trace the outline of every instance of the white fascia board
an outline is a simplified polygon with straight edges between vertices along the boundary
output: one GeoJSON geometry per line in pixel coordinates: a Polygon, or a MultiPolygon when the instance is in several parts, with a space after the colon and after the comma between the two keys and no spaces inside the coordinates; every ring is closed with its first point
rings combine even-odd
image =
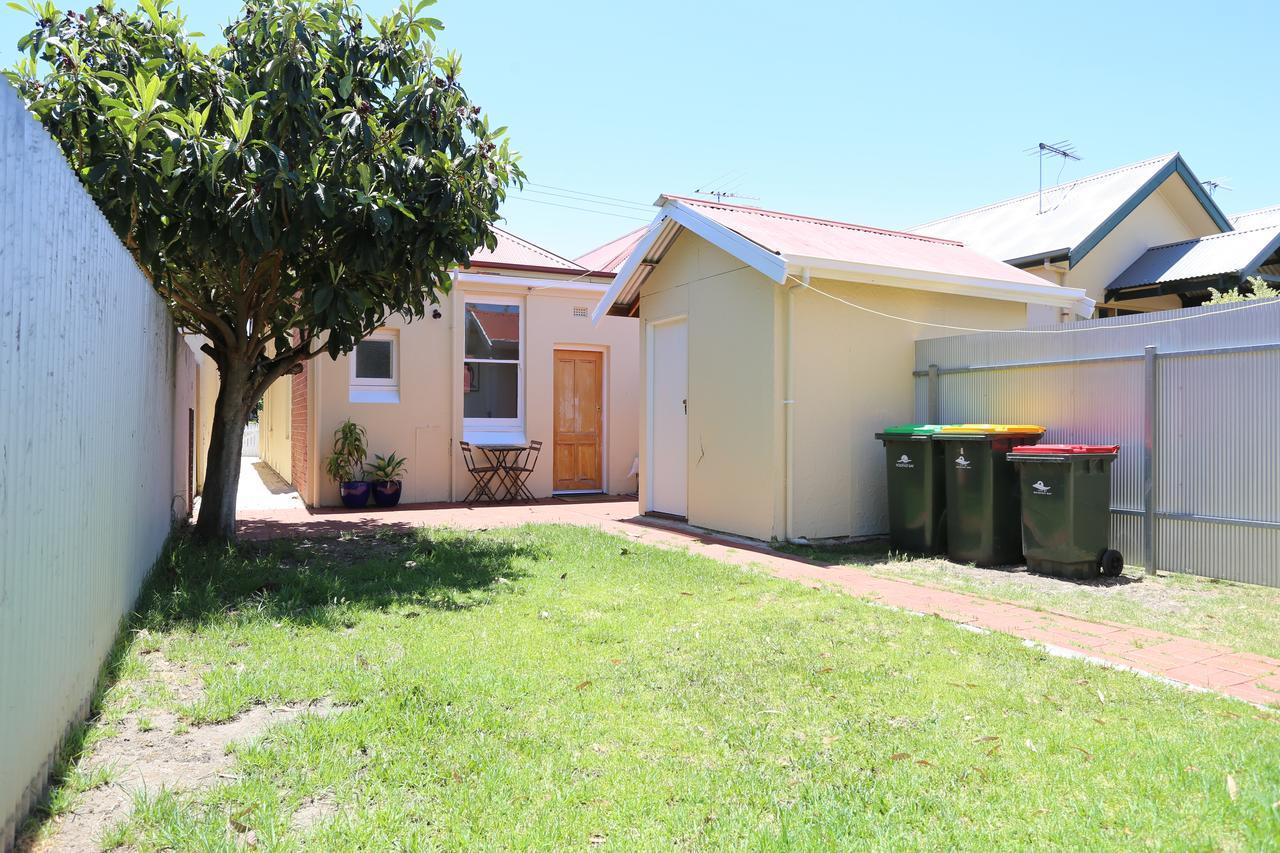
{"type": "Polygon", "coordinates": [[[529,290],[558,290],[596,294],[604,294],[609,286],[603,283],[582,280],[541,278],[522,276],[500,275],[458,271],[453,274],[454,281],[466,285],[479,285],[487,288],[529,290]]]}
{"type": "Polygon", "coordinates": [[[614,304],[639,267],[663,229],[665,223],[670,217],[664,208],[658,214],[650,225],[646,233],[633,249],[624,264],[617,270],[614,280],[597,304],[591,315],[592,324],[596,325],[614,304]]]}
{"type": "Polygon", "coordinates": [[[787,273],[787,263],[782,256],[772,251],[705,216],[677,200],[669,199],[663,209],[670,212],[671,218],[689,230],[778,283],[784,283],[787,273]]]}
{"type": "Polygon", "coordinates": [[[1062,287],[1057,285],[1001,281],[959,275],[930,272],[804,256],[789,255],[784,257],[791,274],[799,275],[801,270],[808,270],[812,277],[943,293],[1072,309],[1078,316],[1092,316],[1095,303],[1083,289],[1062,287]]]}

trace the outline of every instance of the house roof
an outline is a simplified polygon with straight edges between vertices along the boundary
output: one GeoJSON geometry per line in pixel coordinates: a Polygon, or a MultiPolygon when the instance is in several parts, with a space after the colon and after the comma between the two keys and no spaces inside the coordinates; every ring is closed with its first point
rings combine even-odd
{"type": "Polygon", "coordinates": [[[1234,231],[1150,248],[1108,286],[1108,292],[1140,286],[1234,274],[1251,274],[1280,248],[1280,224],[1266,227],[1234,231]]]}
{"type": "Polygon", "coordinates": [[[648,228],[642,227],[621,236],[593,249],[574,259],[575,263],[586,269],[595,271],[614,272],[620,267],[635,246],[643,237],[648,228]]]}
{"type": "Polygon", "coordinates": [[[821,277],[959,293],[1026,302],[1072,306],[1084,299],[1083,291],[1061,287],[973,250],[956,241],[812,217],[666,194],[658,199],[659,213],[620,267],[612,286],[596,309],[597,320],[617,302],[627,305],[633,303],[645,278],[660,261],[681,230],[691,230],[778,283],[805,272],[821,277]]]}
{"type": "Polygon", "coordinates": [[[1280,205],[1276,205],[1232,215],[1230,220],[1235,228],[1240,230],[1264,227],[1272,225],[1280,225],[1280,205]]]}
{"type": "Polygon", "coordinates": [[[497,244],[493,250],[483,248],[472,254],[469,266],[492,267],[507,267],[517,269],[538,269],[583,272],[585,268],[542,247],[499,228],[494,227],[494,231],[497,237],[497,244]]]}
{"type": "Polygon", "coordinates": [[[1175,152],[1044,189],[1042,202],[1039,190],[913,227],[910,231],[959,240],[994,257],[1016,264],[1062,258],[1074,265],[1138,205],[1175,174],[1179,177],[1220,231],[1232,231],[1232,225],[1192,173],[1181,156],[1175,152]]]}

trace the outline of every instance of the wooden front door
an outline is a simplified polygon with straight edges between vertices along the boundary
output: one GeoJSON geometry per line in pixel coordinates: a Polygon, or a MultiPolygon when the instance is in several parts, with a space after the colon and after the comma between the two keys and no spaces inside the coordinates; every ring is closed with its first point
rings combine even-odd
{"type": "Polygon", "coordinates": [[[589,491],[602,489],[602,462],[603,352],[556,350],[554,354],[554,444],[553,489],[557,491],[589,491]]]}

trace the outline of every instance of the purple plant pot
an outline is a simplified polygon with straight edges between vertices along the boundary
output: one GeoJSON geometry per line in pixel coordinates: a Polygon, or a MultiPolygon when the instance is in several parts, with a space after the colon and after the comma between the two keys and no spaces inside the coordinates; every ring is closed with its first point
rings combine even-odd
{"type": "Polygon", "coordinates": [[[396,506],[400,501],[402,490],[402,481],[378,481],[373,484],[373,500],[378,507],[387,508],[396,506]]]}
{"type": "Polygon", "coordinates": [[[343,503],[347,508],[357,509],[365,507],[368,503],[371,491],[371,484],[366,481],[351,481],[340,484],[340,495],[343,503]]]}

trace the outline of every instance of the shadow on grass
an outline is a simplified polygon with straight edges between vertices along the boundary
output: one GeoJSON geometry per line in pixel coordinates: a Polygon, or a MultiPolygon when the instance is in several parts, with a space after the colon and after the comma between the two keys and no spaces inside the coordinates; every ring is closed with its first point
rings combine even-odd
{"type": "Polygon", "coordinates": [[[377,609],[400,605],[442,610],[462,610],[484,604],[487,591],[502,578],[512,580],[522,576],[514,561],[534,554],[531,546],[471,534],[433,533],[419,528],[388,526],[356,536],[303,538],[226,546],[203,546],[186,537],[176,537],[154,573],[138,607],[136,623],[153,630],[196,626],[248,612],[278,621],[338,628],[346,621],[338,611],[346,607],[377,609]]]}

